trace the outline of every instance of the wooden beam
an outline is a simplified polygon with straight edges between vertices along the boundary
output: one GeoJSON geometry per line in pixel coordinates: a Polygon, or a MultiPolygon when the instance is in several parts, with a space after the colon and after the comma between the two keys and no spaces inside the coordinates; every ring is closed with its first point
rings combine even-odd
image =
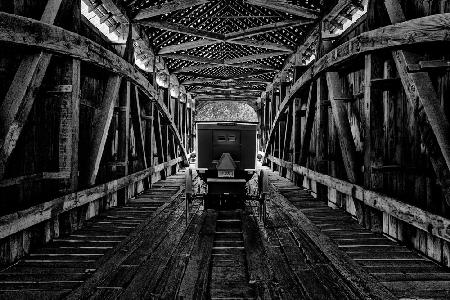
{"type": "MultiPolygon", "coordinates": [[[[314,78],[331,68],[351,61],[363,54],[378,50],[406,45],[411,45],[435,41],[435,42],[447,40],[450,35],[450,30],[444,29],[438,24],[443,23],[450,17],[450,14],[443,14],[439,15],[434,15],[403,22],[399,24],[391,25],[366,32],[339,46],[321,58],[305,71],[302,75],[291,87],[289,97],[292,98],[299,90],[303,88],[314,78]],[[407,37],[414,35],[413,39],[407,37]]],[[[278,122],[276,118],[274,123],[278,122]]]]}
{"type": "Polygon", "coordinates": [[[266,84],[270,83],[267,80],[255,78],[249,78],[244,81],[238,81],[234,79],[226,79],[214,78],[206,77],[204,78],[195,78],[197,79],[183,81],[181,84],[186,85],[191,85],[208,83],[213,82],[217,85],[218,84],[222,84],[226,86],[237,84],[241,84],[243,83],[248,84],[252,83],[257,84],[266,84]],[[216,82],[219,81],[223,81],[219,83],[216,82]]]}
{"type": "Polygon", "coordinates": [[[406,203],[397,199],[386,195],[340,179],[314,171],[310,169],[294,164],[294,165],[275,157],[269,156],[269,159],[285,167],[291,166],[295,173],[299,174],[344,194],[350,196],[379,211],[384,212],[404,222],[444,240],[450,242],[450,232],[446,229],[450,228],[450,219],[433,214],[417,207],[406,203]]]}
{"type": "Polygon", "coordinates": [[[250,89],[244,88],[240,89],[236,88],[224,88],[220,86],[215,86],[217,87],[204,87],[200,89],[195,90],[191,90],[190,93],[215,92],[221,92],[230,94],[249,93],[256,93],[259,95],[261,91],[261,89],[250,89]]]}
{"type": "Polygon", "coordinates": [[[287,54],[293,53],[294,51],[295,50],[287,46],[269,42],[256,40],[247,38],[243,38],[239,39],[234,39],[226,40],[225,42],[233,44],[236,44],[245,46],[249,46],[253,47],[260,48],[277,51],[284,51],[286,55],[287,54]]]}
{"type": "Polygon", "coordinates": [[[285,51],[277,51],[273,52],[257,54],[250,55],[236,58],[227,60],[227,63],[232,64],[241,63],[255,60],[264,59],[276,56],[278,56],[290,54],[285,51]]]}
{"type": "Polygon", "coordinates": [[[135,134],[137,152],[142,162],[144,169],[148,168],[147,158],[144,141],[144,131],[142,127],[141,112],[138,87],[134,86],[131,90],[131,114],[134,132],[135,134]]]}
{"type": "MultiPolygon", "coordinates": [[[[103,197],[114,193],[121,189],[126,187],[132,184],[143,180],[162,168],[170,166],[178,163],[183,160],[179,157],[169,162],[154,166],[142,171],[137,172],[128,176],[98,185],[87,189],[62,196],[50,201],[42,203],[24,210],[0,217],[0,240],[50,219],[56,217],[62,213],[90,203],[103,197]]],[[[43,173],[43,176],[50,179],[62,177],[60,173],[43,173]]]]}
{"type": "MultiPolygon", "coordinates": [[[[241,79],[244,81],[248,82],[248,80],[252,79],[252,77],[274,72],[275,71],[257,70],[253,70],[246,73],[233,77],[224,77],[220,76],[214,77],[196,73],[192,72],[182,72],[183,75],[198,78],[204,78],[205,80],[220,81],[232,81],[236,80],[241,79]]],[[[183,83],[181,84],[185,85],[187,84],[183,83]]]]}
{"type": "Polygon", "coordinates": [[[355,183],[358,177],[356,161],[356,149],[352,135],[346,108],[345,103],[341,100],[347,96],[342,91],[340,84],[341,80],[337,72],[327,72],[326,75],[328,89],[331,106],[339,138],[339,144],[340,142],[342,156],[348,179],[350,182],[355,183]]]}
{"type": "MultiPolygon", "coordinates": [[[[21,61],[10,86],[0,107],[0,120],[1,124],[0,131],[0,180],[4,177],[8,160],[17,143],[32,107],[37,93],[40,87],[51,59],[52,55],[41,51],[34,54],[28,55],[21,61]]],[[[62,0],[48,0],[40,20],[41,22],[46,23],[53,24],[60,9],[62,0]]]]}
{"type": "Polygon", "coordinates": [[[79,60],[71,58],[58,64],[62,72],[59,78],[55,78],[58,84],[67,84],[71,86],[71,92],[65,93],[58,93],[55,97],[61,102],[59,128],[59,171],[70,174],[68,180],[64,179],[61,182],[60,192],[75,191],[78,185],[78,156],[79,128],[79,110],[81,89],[80,74],[81,64],[79,60]]]}
{"type": "Polygon", "coordinates": [[[271,32],[277,31],[282,29],[289,28],[296,26],[311,24],[314,21],[294,20],[285,20],[287,21],[282,21],[263,25],[249,28],[238,31],[225,34],[225,40],[229,41],[242,38],[248,38],[256,35],[265,34],[271,32]]]}
{"type": "Polygon", "coordinates": [[[257,96],[249,97],[251,96],[247,96],[229,95],[209,95],[203,94],[205,95],[200,95],[196,97],[195,98],[196,101],[206,100],[210,100],[217,99],[215,100],[226,99],[238,99],[249,100],[254,99],[256,102],[257,96]]]}
{"type": "Polygon", "coordinates": [[[158,51],[158,55],[166,54],[184,50],[194,49],[194,48],[206,46],[211,45],[218,43],[218,41],[214,40],[201,39],[196,41],[186,42],[181,44],[175,45],[171,45],[163,47],[158,51]]]}
{"type": "Polygon", "coordinates": [[[259,6],[270,9],[298,16],[303,18],[312,19],[316,19],[320,16],[320,12],[315,10],[305,8],[282,1],[276,0],[245,0],[245,2],[252,5],[259,6]]]}
{"type": "Polygon", "coordinates": [[[383,188],[383,175],[372,171],[372,168],[376,168],[382,166],[384,162],[384,129],[382,125],[384,123],[383,94],[381,90],[372,88],[371,83],[371,77],[382,77],[382,60],[374,54],[367,54],[365,58],[364,93],[364,114],[365,118],[364,139],[364,182],[365,186],[371,189],[377,190],[383,188]]]}
{"type": "MultiPolygon", "coordinates": [[[[0,22],[0,41],[12,42],[18,45],[41,48],[43,50],[70,56],[95,65],[129,79],[140,87],[142,92],[150,99],[157,99],[156,91],[153,86],[143,74],[122,58],[92,41],[82,36],[64,29],[27,18],[0,12],[0,18],[4,22],[0,22]],[[47,38],[45,43],[42,42],[42,35],[47,38]],[[61,44],[61,40],[67,41],[61,44]]],[[[157,100],[156,104],[164,116],[168,113],[164,104],[157,100]]],[[[187,155],[183,147],[183,156],[187,155]]],[[[177,141],[180,135],[176,135],[177,141]]]]}
{"type": "Polygon", "coordinates": [[[195,62],[198,62],[208,64],[223,64],[224,60],[217,59],[213,59],[209,58],[196,56],[183,54],[174,54],[169,53],[165,54],[161,54],[160,56],[173,59],[184,60],[195,62]]]}
{"type": "Polygon", "coordinates": [[[91,150],[89,156],[86,180],[89,185],[94,185],[99,168],[110,125],[114,109],[114,106],[119,93],[119,89],[121,84],[122,78],[117,75],[112,75],[108,78],[104,95],[100,107],[95,113],[93,121],[93,133],[91,141],[91,150]]]}
{"type": "Polygon", "coordinates": [[[121,75],[126,77],[139,85],[149,98],[156,99],[156,91],[143,74],[124,59],[116,54],[87,38],[59,27],[23,17],[0,12],[0,18],[3,22],[0,23],[0,42],[10,42],[20,46],[38,48],[46,52],[67,55],[71,57],[76,58],[104,69],[121,75]],[[45,42],[42,41],[42,36],[46,37],[45,42]],[[62,39],[66,43],[61,43],[62,39]]]}
{"type": "Polygon", "coordinates": [[[150,21],[147,20],[143,21],[137,21],[136,23],[149,27],[157,28],[165,30],[179,33],[192,36],[195,36],[220,42],[225,40],[225,35],[219,33],[215,33],[210,31],[203,30],[188,26],[185,26],[181,24],[177,24],[163,21],[150,21]]]}
{"type": "MultiPolygon", "coordinates": [[[[130,126],[129,122],[130,118],[130,93],[131,87],[129,81],[123,80],[119,91],[118,110],[118,134],[117,160],[120,164],[117,168],[117,173],[118,177],[120,177],[128,175],[129,155],[130,126]]],[[[127,196],[122,196],[119,202],[123,205],[127,199],[127,196]]],[[[109,125],[106,131],[108,134],[109,125]]]]}
{"type": "MultiPolygon", "coordinates": [[[[153,126],[155,137],[155,141],[158,160],[158,164],[164,162],[164,158],[163,143],[161,133],[161,127],[159,113],[157,109],[155,107],[153,115],[154,117],[153,122],[153,126]]],[[[160,174],[163,178],[165,175],[165,171],[161,170],[160,174]]]]}
{"type": "Polygon", "coordinates": [[[139,20],[153,17],[174,12],[175,11],[186,9],[191,7],[205,4],[209,2],[208,0],[173,0],[160,5],[153,6],[143,9],[142,8],[133,20],[139,20]]]}
{"type": "Polygon", "coordinates": [[[244,63],[230,64],[226,62],[226,60],[221,63],[215,63],[217,62],[202,64],[204,65],[197,65],[185,67],[178,69],[174,70],[173,73],[191,72],[194,71],[212,68],[223,67],[232,67],[239,68],[254,69],[259,70],[274,71],[278,71],[278,69],[272,67],[267,65],[261,64],[252,64],[244,63]]]}
{"type": "Polygon", "coordinates": [[[301,144],[299,161],[299,165],[305,165],[307,161],[309,155],[310,143],[311,139],[314,120],[316,109],[316,105],[317,99],[315,91],[316,89],[316,85],[312,83],[310,86],[308,97],[306,115],[306,121],[301,138],[301,144]]]}
{"type": "MultiPolygon", "coordinates": [[[[415,64],[422,59],[420,56],[412,52],[401,50],[394,50],[392,54],[406,94],[409,101],[413,107],[416,107],[416,99],[420,100],[420,106],[418,110],[419,127],[424,143],[429,150],[430,159],[447,203],[450,204],[450,124],[441,106],[440,100],[434,88],[430,75],[426,72],[422,72],[408,73],[408,66],[415,64]]],[[[392,23],[404,22],[406,19],[400,4],[397,0],[385,0],[386,9],[392,23]]]]}

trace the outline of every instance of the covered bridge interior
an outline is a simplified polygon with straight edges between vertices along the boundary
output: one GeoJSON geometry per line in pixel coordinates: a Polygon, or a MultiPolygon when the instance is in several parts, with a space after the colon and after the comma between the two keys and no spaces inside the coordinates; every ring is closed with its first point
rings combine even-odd
{"type": "Polygon", "coordinates": [[[94,298],[107,299],[235,299],[450,299],[450,120],[450,0],[9,0],[0,2],[0,299],[94,298]],[[257,124],[257,147],[268,182],[266,218],[255,195],[248,196],[245,208],[229,212],[206,210],[197,198],[184,206],[187,169],[197,150],[197,121],[253,122],[257,124]]]}

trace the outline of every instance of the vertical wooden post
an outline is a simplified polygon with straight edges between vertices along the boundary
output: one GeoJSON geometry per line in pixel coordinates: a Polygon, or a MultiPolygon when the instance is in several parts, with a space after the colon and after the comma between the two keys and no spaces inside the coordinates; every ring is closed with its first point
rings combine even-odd
{"type": "MultiPolygon", "coordinates": [[[[154,130],[156,147],[158,159],[158,163],[160,163],[164,162],[164,159],[165,155],[163,147],[164,144],[162,140],[161,127],[160,122],[160,118],[159,113],[156,107],[154,107],[153,120],[153,126],[154,130]]],[[[159,173],[161,174],[161,179],[165,179],[166,175],[165,170],[163,170],[159,173]]]]}
{"type": "MultiPolygon", "coordinates": [[[[365,88],[364,95],[365,132],[364,141],[364,184],[367,188],[380,191],[383,187],[383,174],[379,172],[374,171],[374,168],[383,166],[384,154],[384,146],[383,113],[383,94],[381,90],[372,87],[371,82],[372,78],[381,78],[383,74],[383,60],[373,54],[369,54],[365,56],[365,71],[364,84],[365,88]]],[[[366,207],[365,220],[365,225],[378,233],[382,230],[382,215],[378,212],[372,209],[366,207]]]]}
{"type": "Polygon", "coordinates": [[[327,162],[328,154],[328,143],[327,145],[328,137],[328,97],[326,87],[326,83],[323,77],[319,77],[316,82],[317,88],[317,108],[316,113],[317,131],[317,135],[316,139],[317,143],[316,149],[317,149],[316,157],[317,161],[317,171],[321,173],[328,174],[328,166],[327,162]]]}
{"type": "MultiPolygon", "coordinates": [[[[116,167],[117,177],[123,177],[128,175],[129,161],[128,153],[129,151],[129,146],[130,128],[129,124],[130,114],[130,82],[124,80],[120,89],[119,95],[118,108],[119,112],[118,119],[118,148],[117,157],[118,163],[116,167]]],[[[128,198],[128,187],[118,191],[117,195],[118,199],[117,200],[119,205],[125,205],[128,198]]]]}
{"type": "Polygon", "coordinates": [[[338,72],[328,72],[326,75],[329,95],[334,119],[339,137],[339,141],[346,171],[348,179],[351,183],[356,183],[357,181],[356,150],[351,131],[346,108],[343,100],[348,98],[348,96],[343,94],[340,84],[340,78],[338,72]]]}
{"type": "MultiPolygon", "coordinates": [[[[28,55],[21,61],[10,86],[0,106],[0,180],[4,177],[8,160],[17,143],[32,107],[37,93],[45,76],[52,54],[46,53],[41,51],[36,53],[28,55]]],[[[47,3],[40,21],[46,23],[53,24],[61,7],[62,0],[49,0],[47,3]]]]}
{"type": "Polygon", "coordinates": [[[315,87],[316,89],[315,83],[311,83],[308,95],[307,105],[306,109],[305,124],[303,130],[301,141],[301,146],[299,162],[300,165],[306,165],[309,156],[310,144],[313,126],[316,108],[316,99],[317,95],[315,93],[315,87]]]}
{"type": "MultiPolygon", "coordinates": [[[[73,192],[77,190],[78,186],[78,152],[79,130],[79,117],[81,85],[80,80],[80,71],[81,66],[80,61],[76,59],[69,58],[67,59],[58,59],[56,66],[56,77],[53,81],[58,90],[65,86],[71,91],[56,94],[61,104],[60,112],[59,145],[59,172],[67,173],[68,178],[61,181],[60,192],[73,192]]],[[[74,32],[78,32],[81,18],[80,3],[65,0],[63,9],[66,15],[69,15],[73,18],[64,27],[74,32]]]]}

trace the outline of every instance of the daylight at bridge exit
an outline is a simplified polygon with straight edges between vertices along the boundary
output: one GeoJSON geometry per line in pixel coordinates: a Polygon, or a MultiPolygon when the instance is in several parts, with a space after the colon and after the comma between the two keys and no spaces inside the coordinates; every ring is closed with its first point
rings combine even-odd
{"type": "Polygon", "coordinates": [[[0,299],[122,299],[217,299],[318,299],[329,300],[450,299],[450,51],[450,0],[0,0],[0,299]]]}

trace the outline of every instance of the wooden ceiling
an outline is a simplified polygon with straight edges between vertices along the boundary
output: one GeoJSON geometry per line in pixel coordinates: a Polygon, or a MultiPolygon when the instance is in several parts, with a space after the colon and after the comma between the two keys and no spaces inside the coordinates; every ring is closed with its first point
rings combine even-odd
{"type": "Polygon", "coordinates": [[[152,43],[156,54],[164,57],[170,72],[176,74],[180,82],[198,99],[210,99],[217,98],[242,100],[244,96],[251,100],[255,100],[281,69],[289,55],[295,52],[296,47],[301,44],[312,27],[317,24],[319,18],[326,9],[333,6],[336,1],[305,0],[122,0],[121,5],[126,8],[135,23],[141,25],[152,43]],[[324,8],[319,2],[328,2],[324,8]]]}

